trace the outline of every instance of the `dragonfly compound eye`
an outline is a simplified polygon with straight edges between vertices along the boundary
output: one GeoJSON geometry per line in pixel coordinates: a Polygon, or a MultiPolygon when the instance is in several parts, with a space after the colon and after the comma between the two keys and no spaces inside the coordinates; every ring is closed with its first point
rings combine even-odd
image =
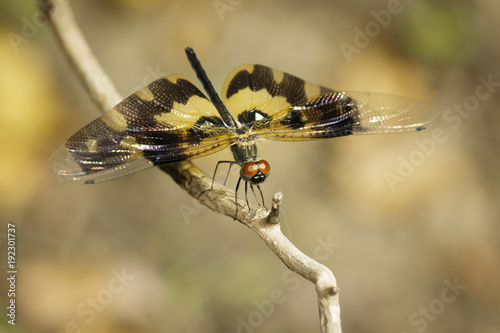
{"type": "Polygon", "coordinates": [[[247,163],[241,168],[240,175],[242,179],[253,184],[257,184],[262,182],[266,179],[270,172],[270,166],[268,162],[264,160],[261,160],[257,162],[252,161],[247,163]]]}
{"type": "Polygon", "coordinates": [[[259,171],[259,163],[253,161],[249,162],[248,162],[242,166],[240,173],[241,178],[246,181],[250,181],[259,171]]]}
{"type": "Polygon", "coordinates": [[[270,164],[265,160],[260,160],[258,163],[259,167],[259,171],[260,171],[267,177],[270,172],[270,164]]]}

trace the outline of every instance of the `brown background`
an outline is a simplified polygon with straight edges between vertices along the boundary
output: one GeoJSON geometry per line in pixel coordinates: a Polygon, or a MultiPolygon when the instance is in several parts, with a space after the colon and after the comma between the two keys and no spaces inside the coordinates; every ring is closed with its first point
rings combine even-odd
{"type": "MultiPolygon", "coordinates": [[[[262,63],[334,89],[388,92],[427,101],[440,106],[450,118],[443,118],[435,129],[413,134],[385,136],[362,136],[303,143],[262,143],[261,156],[270,162],[274,171],[263,187],[267,201],[278,190],[284,191],[283,231],[298,247],[332,269],[341,289],[342,323],[345,332],[497,332],[500,326],[499,127],[499,87],[461,116],[449,110],[454,104],[473,103],[479,75],[500,82],[499,60],[500,2],[491,0],[461,1],[387,1],[302,1],[220,0],[231,9],[218,14],[213,1],[75,1],[70,1],[84,34],[121,94],[125,96],[159,76],[182,73],[198,84],[182,50],[189,45],[195,49],[216,89],[220,89],[227,73],[242,63],[262,63]],[[340,46],[354,43],[359,30],[378,27],[362,48],[347,59],[340,46]],[[386,178],[388,173],[397,174],[403,160],[418,164],[391,188],[386,178]],[[389,7],[398,11],[384,27],[375,21],[372,11],[379,13],[389,7]],[[466,286],[454,299],[445,281],[466,286]],[[442,139],[432,147],[429,143],[437,128],[442,139]],[[417,143],[427,142],[428,155],[417,143]],[[418,312],[429,308],[427,319],[418,312]],[[328,252],[321,246],[333,242],[328,252]]],[[[17,326],[7,325],[4,315],[0,326],[11,332],[64,332],[66,323],[74,321],[83,332],[320,332],[314,287],[307,281],[294,277],[250,230],[197,204],[160,171],[150,170],[92,187],[64,183],[46,169],[45,161],[60,144],[99,114],[71,71],[48,27],[39,24],[32,1],[1,1],[0,6],[0,216],[3,238],[9,221],[17,226],[18,301],[17,326]],[[96,295],[107,302],[89,323],[75,311],[96,295]],[[119,292],[109,293],[109,282],[123,269],[134,278],[119,292]],[[8,39],[12,34],[26,39],[15,48],[8,39]]],[[[218,160],[231,159],[229,150],[194,162],[210,174],[218,160]]],[[[6,246],[2,239],[1,261],[4,268],[6,246]]],[[[0,300],[8,301],[4,284],[0,300]]],[[[235,186],[235,172],[228,186],[235,186]]]]}

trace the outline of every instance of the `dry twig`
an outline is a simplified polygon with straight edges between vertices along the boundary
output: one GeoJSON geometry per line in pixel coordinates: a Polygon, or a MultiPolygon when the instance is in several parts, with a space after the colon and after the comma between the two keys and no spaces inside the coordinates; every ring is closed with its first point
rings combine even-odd
{"type": "MultiPolygon", "coordinates": [[[[236,219],[257,233],[288,268],[315,284],[318,297],[322,333],[341,333],[338,291],[335,278],[330,270],[307,256],[297,249],[284,235],[281,231],[279,223],[279,217],[283,195],[280,191],[274,195],[271,210],[267,211],[253,205],[249,211],[245,205],[240,204],[236,219]]],[[[103,113],[109,110],[122,99],[94,56],[76,23],[72,12],[67,2],[54,0],[38,0],[39,8],[43,11],[78,77],[99,109],[103,113]]],[[[234,218],[236,213],[236,204],[234,198],[234,192],[218,184],[211,191],[212,179],[190,162],[183,162],[160,167],[160,169],[169,174],[177,184],[202,203],[215,212],[234,218]]],[[[240,199],[239,203],[246,202],[240,199]]]]}

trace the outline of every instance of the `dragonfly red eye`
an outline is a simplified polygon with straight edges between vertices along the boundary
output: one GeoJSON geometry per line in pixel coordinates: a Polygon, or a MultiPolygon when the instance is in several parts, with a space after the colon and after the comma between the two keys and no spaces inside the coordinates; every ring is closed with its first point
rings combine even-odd
{"type": "Polygon", "coordinates": [[[259,170],[259,163],[251,161],[252,162],[248,162],[242,167],[241,172],[242,176],[248,177],[248,179],[249,179],[255,175],[259,170]]]}
{"type": "Polygon", "coordinates": [[[266,175],[270,172],[270,164],[265,160],[260,160],[258,163],[258,167],[259,171],[260,171],[266,175]]]}
{"type": "Polygon", "coordinates": [[[257,162],[252,161],[247,163],[242,166],[240,173],[241,178],[246,181],[255,184],[261,183],[266,179],[270,172],[270,166],[268,162],[264,160],[261,160],[257,162]]]}

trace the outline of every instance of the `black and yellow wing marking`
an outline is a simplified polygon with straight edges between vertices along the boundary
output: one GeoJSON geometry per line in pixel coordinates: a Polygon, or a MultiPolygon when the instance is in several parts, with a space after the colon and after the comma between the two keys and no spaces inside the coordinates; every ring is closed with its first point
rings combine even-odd
{"type": "Polygon", "coordinates": [[[421,130],[437,122],[439,115],[438,109],[430,105],[403,97],[380,93],[348,92],[338,92],[310,83],[291,75],[260,65],[245,65],[237,68],[227,77],[223,87],[223,100],[232,116],[259,138],[286,141],[308,140],[358,134],[371,134],[400,133],[421,130]]]}
{"type": "Polygon", "coordinates": [[[108,180],[136,172],[154,166],[181,161],[214,153],[237,142],[239,136],[255,135],[256,139],[265,139],[289,141],[318,139],[357,134],[399,133],[424,129],[437,121],[439,113],[433,106],[402,97],[379,93],[339,92],[307,82],[289,74],[260,65],[244,65],[233,70],[227,77],[222,90],[222,101],[240,128],[227,127],[215,106],[206,98],[204,94],[183,76],[175,75],[159,79],[122,101],[106,114],[92,122],[74,135],[52,155],[48,162],[48,167],[68,181],[90,183],[108,180]]]}
{"type": "Polygon", "coordinates": [[[122,101],[106,114],[95,120],[74,135],[52,155],[48,162],[48,168],[61,175],[65,180],[83,183],[94,183],[119,177],[158,165],[177,162],[213,153],[230,145],[235,139],[235,134],[225,126],[214,106],[197,87],[181,75],[173,75],[155,81],[122,101]]]}

